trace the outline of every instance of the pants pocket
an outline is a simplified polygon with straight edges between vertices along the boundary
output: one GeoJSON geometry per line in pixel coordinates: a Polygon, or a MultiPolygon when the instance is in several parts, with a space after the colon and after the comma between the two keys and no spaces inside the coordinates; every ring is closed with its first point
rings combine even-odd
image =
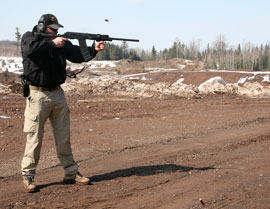
{"type": "Polygon", "coordinates": [[[24,114],[25,118],[24,127],[24,132],[36,132],[38,124],[38,117],[37,115],[27,111],[24,114]]]}

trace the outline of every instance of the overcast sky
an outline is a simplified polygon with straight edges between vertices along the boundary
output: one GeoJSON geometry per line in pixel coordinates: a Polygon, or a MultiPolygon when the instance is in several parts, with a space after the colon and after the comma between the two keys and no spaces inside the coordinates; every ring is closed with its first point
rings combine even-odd
{"type": "MultiPolygon", "coordinates": [[[[187,44],[191,41],[200,41],[204,48],[208,43],[212,44],[220,34],[224,35],[228,43],[233,46],[239,43],[250,42],[257,45],[262,44],[269,43],[270,39],[270,0],[78,0],[74,1],[68,0],[47,0],[43,1],[37,0],[7,0],[1,1],[0,24],[0,40],[15,40],[15,36],[16,26],[20,29],[21,34],[33,28],[42,14],[49,13],[55,14],[60,23],[65,26],[59,33],[63,33],[67,31],[108,34],[112,37],[131,38],[141,39],[139,43],[129,43],[129,47],[139,47],[145,49],[151,49],[153,45],[159,50],[171,47],[176,38],[187,44]],[[105,22],[104,19],[109,19],[109,22],[105,22]]],[[[114,41],[115,45],[122,43],[114,41]]]]}

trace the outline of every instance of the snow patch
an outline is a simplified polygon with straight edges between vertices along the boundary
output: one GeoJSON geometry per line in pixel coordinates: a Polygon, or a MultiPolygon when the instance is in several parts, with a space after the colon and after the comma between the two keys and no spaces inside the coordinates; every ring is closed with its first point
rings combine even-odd
{"type": "Polygon", "coordinates": [[[242,78],[241,77],[237,83],[238,84],[244,84],[245,82],[250,81],[255,79],[255,74],[254,76],[242,78]]]}
{"type": "Polygon", "coordinates": [[[0,72],[7,72],[5,71],[12,72],[18,74],[22,74],[23,67],[22,62],[22,58],[18,57],[0,57],[0,72]]]}
{"type": "Polygon", "coordinates": [[[10,117],[9,116],[1,115],[0,114],[0,118],[5,119],[9,119],[10,117]]]}
{"type": "Polygon", "coordinates": [[[265,75],[264,77],[263,75],[263,79],[262,82],[270,82],[270,76],[269,75],[265,75]]]}
{"type": "Polygon", "coordinates": [[[180,83],[179,84],[183,82],[184,80],[184,78],[181,78],[177,80],[176,83],[180,83]]]}

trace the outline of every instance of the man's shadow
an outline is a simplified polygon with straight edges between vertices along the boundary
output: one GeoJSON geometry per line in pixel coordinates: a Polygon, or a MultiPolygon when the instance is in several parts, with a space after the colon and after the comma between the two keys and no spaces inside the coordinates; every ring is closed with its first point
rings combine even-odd
{"type": "MultiPolygon", "coordinates": [[[[141,176],[150,176],[163,173],[178,172],[188,172],[192,170],[202,170],[200,171],[213,170],[217,168],[211,167],[194,167],[184,166],[173,164],[164,164],[166,165],[161,165],[141,166],[124,169],[120,169],[112,172],[99,175],[97,175],[89,177],[91,182],[98,182],[108,180],[112,180],[120,177],[141,176]]],[[[39,185],[38,186],[39,190],[50,186],[57,185],[64,185],[64,183],[62,182],[55,182],[47,184],[39,185]]]]}
{"type": "Polygon", "coordinates": [[[115,179],[120,177],[141,176],[149,176],[163,173],[178,172],[188,172],[192,170],[200,170],[202,171],[215,169],[217,168],[211,167],[197,167],[199,168],[193,167],[184,166],[173,164],[164,164],[166,165],[161,165],[141,166],[124,169],[117,170],[112,172],[99,175],[97,175],[90,177],[91,182],[98,182],[102,181],[115,179]]]}

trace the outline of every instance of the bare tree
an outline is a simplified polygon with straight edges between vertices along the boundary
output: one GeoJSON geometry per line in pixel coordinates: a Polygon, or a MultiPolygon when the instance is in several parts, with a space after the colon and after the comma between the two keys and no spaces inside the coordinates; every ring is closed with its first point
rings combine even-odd
{"type": "Polygon", "coordinates": [[[221,35],[218,35],[215,42],[214,43],[214,47],[216,54],[217,58],[218,66],[219,69],[223,69],[226,68],[225,61],[225,57],[227,46],[226,39],[224,35],[220,34],[221,35]]]}
{"type": "Polygon", "coordinates": [[[20,52],[20,47],[19,49],[21,39],[21,35],[19,31],[19,29],[17,26],[16,28],[15,36],[16,40],[17,52],[17,56],[19,56],[20,52]]]}

